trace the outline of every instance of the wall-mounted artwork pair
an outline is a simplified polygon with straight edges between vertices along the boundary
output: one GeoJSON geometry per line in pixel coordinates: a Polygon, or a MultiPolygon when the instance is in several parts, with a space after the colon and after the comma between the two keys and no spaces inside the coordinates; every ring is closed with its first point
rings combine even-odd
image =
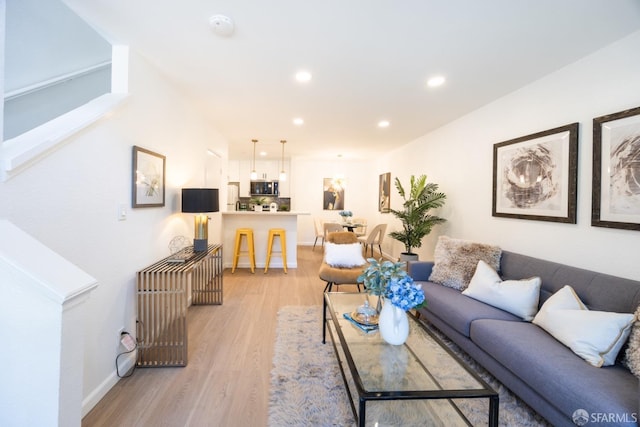
{"type": "MultiPolygon", "coordinates": [[[[493,216],[571,223],[576,223],[578,134],[578,122],[568,125],[496,144],[493,148],[493,216]]],[[[640,230],[640,107],[594,118],[593,126],[592,226],[640,230]]]]}

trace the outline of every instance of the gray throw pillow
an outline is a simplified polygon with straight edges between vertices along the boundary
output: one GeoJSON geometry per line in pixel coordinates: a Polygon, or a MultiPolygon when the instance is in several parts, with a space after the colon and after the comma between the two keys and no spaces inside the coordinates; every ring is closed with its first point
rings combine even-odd
{"type": "Polygon", "coordinates": [[[429,280],[436,283],[462,291],[467,287],[474,274],[479,260],[483,261],[496,271],[499,271],[501,254],[501,249],[497,246],[488,245],[460,239],[453,239],[446,236],[440,236],[436,245],[434,256],[434,265],[429,280]]]}
{"type": "Polygon", "coordinates": [[[640,305],[635,311],[636,320],[631,330],[628,341],[628,346],[622,363],[636,376],[640,379],[640,305]]]}

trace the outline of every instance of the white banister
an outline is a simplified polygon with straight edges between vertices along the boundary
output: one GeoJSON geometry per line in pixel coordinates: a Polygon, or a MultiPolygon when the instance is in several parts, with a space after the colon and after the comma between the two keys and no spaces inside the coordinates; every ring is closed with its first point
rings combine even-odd
{"type": "Polygon", "coordinates": [[[87,313],[84,303],[98,284],[95,279],[8,221],[0,219],[0,339],[4,345],[0,355],[0,364],[3,368],[3,379],[0,388],[0,426],[80,426],[83,394],[84,328],[87,313]]]}

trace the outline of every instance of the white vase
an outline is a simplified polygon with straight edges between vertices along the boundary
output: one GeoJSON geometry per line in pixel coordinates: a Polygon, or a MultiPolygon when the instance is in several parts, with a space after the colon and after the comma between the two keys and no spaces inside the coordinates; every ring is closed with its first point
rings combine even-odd
{"type": "Polygon", "coordinates": [[[401,345],[407,340],[409,333],[408,317],[406,312],[400,308],[397,307],[387,300],[385,300],[379,317],[379,329],[381,337],[388,343],[394,345],[401,345]]]}

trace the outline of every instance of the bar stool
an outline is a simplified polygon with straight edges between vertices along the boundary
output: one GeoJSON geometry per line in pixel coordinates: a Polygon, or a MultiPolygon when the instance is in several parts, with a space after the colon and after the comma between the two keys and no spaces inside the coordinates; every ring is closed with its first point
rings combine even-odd
{"type": "Polygon", "coordinates": [[[270,261],[273,251],[272,252],[273,247],[274,237],[280,237],[281,250],[280,252],[283,264],[284,273],[287,273],[286,248],[286,233],[285,229],[279,228],[273,228],[269,229],[267,250],[267,256],[264,273],[267,273],[269,267],[270,261]]]}
{"type": "Polygon", "coordinates": [[[255,259],[254,240],[253,229],[249,228],[240,228],[236,230],[235,239],[234,256],[232,269],[232,273],[234,273],[238,263],[239,257],[244,254],[245,254],[249,257],[251,272],[255,274],[255,268],[256,264],[255,259]],[[242,239],[243,235],[247,240],[247,251],[241,251],[242,239]]]}

